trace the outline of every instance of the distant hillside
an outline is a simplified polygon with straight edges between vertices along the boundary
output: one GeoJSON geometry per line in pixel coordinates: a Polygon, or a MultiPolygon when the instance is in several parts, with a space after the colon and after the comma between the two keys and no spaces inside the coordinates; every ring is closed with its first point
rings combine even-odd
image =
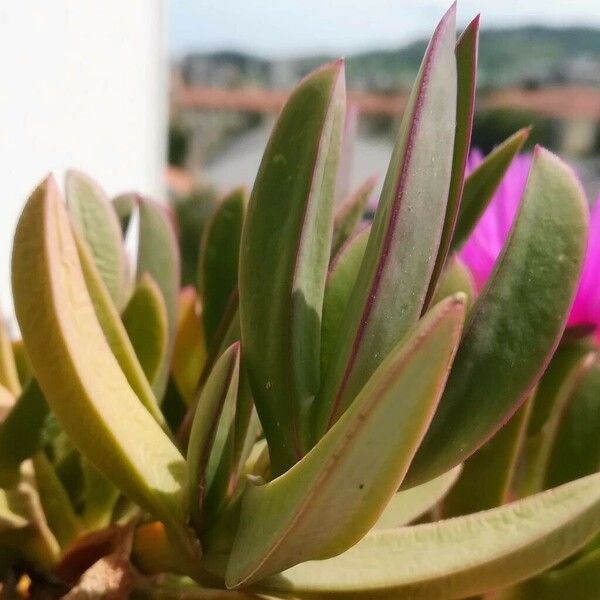
{"type": "MultiPolygon", "coordinates": [[[[480,37],[479,68],[479,83],[484,86],[502,86],[522,83],[528,81],[569,78],[569,68],[576,61],[591,72],[596,71],[600,78],[600,30],[591,28],[552,28],[533,26],[529,27],[483,30],[480,37]]],[[[376,78],[372,83],[386,82],[392,87],[413,82],[427,43],[423,40],[400,49],[389,51],[375,51],[358,54],[348,58],[348,76],[350,80],[362,84],[362,78],[376,78]]]]}
{"type": "MultiPolygon", "coordinates": [[[[493,87],[568,82],[600,86],[600,29],[586,28],[552,28],[532,26],[530,27],[483,30],[480,40],[479,79],[480,86],[493,87]]],[[[182,63],[182,72],[187,82],[220,85],[242,85],[248,83],[277,87],[289,87],[300,77],[319,64],[334,57],[312,56],[280,61],[270,61],[239,52],[218,52],[210,54],[196,54],[188,56],[182,63]]],[[[347,74],[350,87],[386,91],[410,86],[415,76],[427,43],[423,40],[395,50],[376,50],[347,57],[347,74]]]]}

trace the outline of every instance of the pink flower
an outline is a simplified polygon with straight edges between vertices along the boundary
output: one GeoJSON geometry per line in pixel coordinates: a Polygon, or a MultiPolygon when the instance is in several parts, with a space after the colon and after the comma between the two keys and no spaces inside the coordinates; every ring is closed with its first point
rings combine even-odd
{"type": "MultiPolygon", "coordinates": [[[[460,257],[471,270],[478,290],[482,288],[490,274],[512,226],[525,186],[531,162],[531,155],[526,154],[516,156],[488,207],[460,252],[460,257]]],[[[587,252],[580,281],[568,322],[569,326],[593,327],[600,336],[600,195],[592,208],[587,252]]],[[[475,169],[483,157],[477,149],[470,153],[467,168],[467,174],[475,169]]]]}

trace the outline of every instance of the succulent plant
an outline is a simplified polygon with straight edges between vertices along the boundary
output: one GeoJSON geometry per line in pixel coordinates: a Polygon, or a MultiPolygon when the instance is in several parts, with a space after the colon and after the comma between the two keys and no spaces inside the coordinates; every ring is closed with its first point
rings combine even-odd
{"type": "Polygon", "coordinates": [[[373,183],[369,181],[335,209],[346,161],[344,65],[340,60],[310,73],[293,92],[275,124],[248,203],[242,190],[233,191],[216,208],[199,241],[198,286],[180,289],[180,262],[172,218],[163,207],[139,195],[121,195],[110,203],[97,185],[80,173],[67,174],[66,206],[51,176],[33,191],[19,220],[13,248],[13,292],[22,343],[0,331],[0,545],[5,591],[25,597],[106,598],[388,598],[457,599],[495,592],[503,599],[596,598],[600,553],[599,395],[600,367],[596,343],[586,327],[565,329],[584,262],[588,225],[586,202],[572,170],[550,152],[536,147],[510,235],[480,290],[460,256],[528,133],[519,131],[465,175],[473,115],[479,22],[476,17],[456,42],[454,6],[441,20],[429,45],[401,125],[372,225],[358,225],[373,183]],[[123,247],[123,233],[137,224],[139,240],[135,270],[123,247]]]}

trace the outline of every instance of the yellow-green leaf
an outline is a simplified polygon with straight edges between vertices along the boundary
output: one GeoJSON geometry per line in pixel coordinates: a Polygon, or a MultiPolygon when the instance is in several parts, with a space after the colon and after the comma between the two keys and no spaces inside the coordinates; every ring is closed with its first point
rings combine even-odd
{"type": "Polygon", "coordinates": [[[343,413],[381,362],[421,315],[441,237],[451,173],[456,113],[455,6],[452,6],[438,25],[426,52],[406,110],[392,155],[365,254],[344,317],[333,355],[312,411],[312,443],[316,442],[343,413]]]}
{"type": "Polygon", "coordinates": [[[131,387],[140,401],[161,426],[166,427],[164,418],[158,406],[157,401],[149,382],[138,359],[134,348],[119,314],[110,298],[108,291],[98,272],[88,247],[75,230],[74,235],[79,257],[82,273],[100,325],[112,352],[116,358],[131,387]]]}
{"type": "Polygon", "coordinates": [[[450,471],[436,478],[425,483],[407,490],[398,491],[392,498],[379,518],[373,529],[386,529],[406,525],[432,510],[446,495],[458,479],[462,469],[461,464],[450,471]]]}
{"type": "Polygon", "coordinates": [[[172,375],[179,392],[188,405],[192,404],[199,382],[201,374],[207,359],[207,352],[202,324],[199,314],[199,302],[195,289],[190,286],[181,290],[179,297],[178,322],[171,368],[172,375]]]}
{"type": "Polygon", "coordinates": [[[156,382],[165,359],[168,341],[168,328],[166,307],[160,289],[149,274],[145,273],[138,281],[133,294],[129,300],[122,315],[123,323],[142,368],[146,377],[152,385],[156,382]]]}
{"type": "Polygon", "coordinates": [[[101,188],[87,176],[77,171],[72,170],[67,172],[65,182],[65,193],[68,206],[73,222],[89,246],[98,270],[117,309],[121,310],[124,304],[126,291],[126,258],[123,245],[123,239],[119,220],[112,205],[101,188]]]}
{"type": "Polygon", "coordinates": [[[12,262],[12,279],[16,313],[33,368],[47,399],[63,428],[80,451],[130,498],[171,525],[181,528],[187,517],[187,473],[184,458],[135,395],[106,340],[87,290],[67,213],[54,180],[50,176],[32,193],[20,218],[15,235],[12,262]]]}
{"type": "Polygon", "coordinates": [[[306,600],[333,598],[348,600],[392,599],[409,598],[413,600],[456,600],[494,590],[532,576],[557,563],[585,544],[600,527],[600,473],[501,507],[471,515],[428,524],[372,532],[347,552],[330,560],[302,564],[258,584],[257,589],[300,597],[306,600]]]}
{"type": "Polygon", "coordinates": [[[248,584],[300,562],[337,555],[359,541],[374,524],[398,488],[436,408],[460,335],[464,313],[464,297],[455,297],[440,303],[421,320],[405,340],[399,343],[372,376],[354,402],[331,429],[304,458],[286,473],[266,484],[245,486],[239,526],[227,568],[226,583],[231,587],[248,584]]]}

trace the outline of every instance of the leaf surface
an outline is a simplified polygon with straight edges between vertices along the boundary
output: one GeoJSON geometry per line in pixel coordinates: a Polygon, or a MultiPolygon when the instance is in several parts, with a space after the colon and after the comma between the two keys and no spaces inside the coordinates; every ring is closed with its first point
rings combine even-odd
{"type": "Polygon", "coordinates": [[[313,444],[333,424],[350,404],[381,362],[416,321],[421,314],[441,236],[451,172],[456,109],[455,11],[454,5],[439,24],[429,45],[407,107],[393,152],[362,264],[345,314],[334,354],[336,359],[331,361],[313,411],[313,444]]]}
{"type": "Polygon", "coordinates": [[[477,76],[477,68],[480,19],[478,15],[465,29],[457,42],[455,50],[457,75],[456,132],[455,130],[452,170],[444,223],[435,265],[429,286],[428,295],[424,305],[427,306],[436,289],[439,278],[444,268],[450,247],[462,199],[466,166],[470,147],[474,113],[477,76]]]}
{"type": "Polygon", "coordinates": [[[346,241],[352,236],[360,222],[364,214],[366,206],[373,192],[377,179],[375,176],[371,176],[352,193],[342,201],[335,214],[333,229],[333,235],[331,247],[331,255],[335,256],[346,241]]]}
{"type": "Polygon", "coordinates": [[[271,451],[272,466],[275,473],[280,473],[295,463],[302,454],[304,423],[307,419],[308,410],[319,388],[321,312],[331,244],[333,202],[345,103],[344,62],[338,61],[324,66],[307,76],[291,94],[277,121],[262,160],[251,196],[242,233],[239,280],[240,316],[243,348],[254,398],[271,451]]]}
{"type": "Polygon", "coordinates": [[[321,342],[321,373],[325,373],[335,351],[335,345],[347,306],[357,277],[367,244],[370,231],[370,227],[366,227],[348,239],[331,262],[327,277],[323,304],[321,342]]]}
{"type": "Polygon", "coordinates": [[[491,437],[521,405],[545,369],[561,337],[574,296],[585,252],[588,222],[587,208],[581,187],[570,169],[554,155],[537,147],[518,216],[495,268],[472,310],[440,405],[405,482],[406,486],[419,484],[444,472],[463,461],[491,437]]]}
{"type": "Polygon", "coordinates": [[[468,238],[492,198],[505,175],[513,159],[518,153],[529,136],[530,128],[525,128],[518,131],[494,149],[470,175],[466,178],[459,212],[452,242],[452,251],[457,250],[468,238]]]}
{"type": "Polygon", "coordinates": [[[303,561],[324,558],[338,554],[354,544],[372,527],[397,489],[437,405],[460,334],[464,312],[464,298],[458,297],[441,302],[418,324],[404,342],[399,343],[374,374],[354,402],[335,425],[304,458],[286,473],[263,485],[248,485],[244,491],[239,526],[226,572],[226,582],[229,587],[247,584],[303,561]]]}
{"type": "Polygon", "coordinates": [[[346,599],[407,598],[414,600],[453,600],[487,592],[529,577],[557,563],[586,543],[600,527],[600,473],[492,510],[429,524],[371,532],[355,546],[340,556],[324,561],[305,563],[259,583],[261,590],[298,596],[304,599],[342,598],[346,599]]]}
{"type": "Polygon", "coordinates": [[[410,489],[397,492],[390,501],[376,523],[373,529],[385,529],[407,525],[431,510],[442,500],[455,484],[463,468],[459,465],[450,471],[430,481],[410,489]]]}
{"type": "Polygon", "coordinates": [[[138,281],[136,287],[123,312],[122,317],[123,323],[145,375],[149,382],[153,385],[157,380],[165,359],[168,341],[168,327],[166,307],[160,289],[149,274],[145,273],[138,281]]]}
{"type": "Polygon", "coordinates": [[[206,338],[209,345],[213,342],[214,336],[223,318],[230,298],[237,286],[240,240],[245,211],[245,189],[238,188],[225,197],[218,206],[203,230],[198,271],[198,288],[202,294],[203,305],[202,316],[206,338]]]}
{"type": "Polygon", "coordinates": [[[153,387],[160,404],[166,387],[177,323],[178,299],[180,284],[180,259],[178,246],[172,221],[172,217],[164,206],[143,197],[138,197],[139,217],[139,235],[137,265],[137,279],[141,278],[145,273],[149,274],[156,283],[160,289],[166,306],[168,329],[168,340],[167,349],[159,375],[153,387]]]}
{"type": "Polygon", "coordinates": [[[112,205],[98,185],[84,174],[70,169],[66,174],[65,191],[68,208],[73,222],[90,248],[96,266],[117,309],[122,310],[125,301],[126,287],[126,259],[123,246],[123,239],[119,220],[112,205]]]}
{"type": "Polygon", "coordinates": [[[201,530],[204,525],[202,515],[207,492],[214,483],[214,479],[226,444],[232,417],[224,426],[220,426],[224,409],[231,411],[231,405],[235,406],[237,396],[239,377],[239,343],[235,343],[226,350],[216,362],[201,392],[196,409],[189,439],[187,455],[187,461],[190,483],[190,510],[192,519],[197,529],[201,530]]]}
{"type": "Polygon", "coordinates": [[[106,341],[85,283],[70,223],[55,182],[50,176],[33,192],[20,218],[15,236],[12,265],[12,279],[17,317],[33,368],[46,397],[62,427],[83,454],[127,495],[141,506],[176,528],[181,528],[187,517],[187,472],[183,457],[137,398],[106,341]]]}

